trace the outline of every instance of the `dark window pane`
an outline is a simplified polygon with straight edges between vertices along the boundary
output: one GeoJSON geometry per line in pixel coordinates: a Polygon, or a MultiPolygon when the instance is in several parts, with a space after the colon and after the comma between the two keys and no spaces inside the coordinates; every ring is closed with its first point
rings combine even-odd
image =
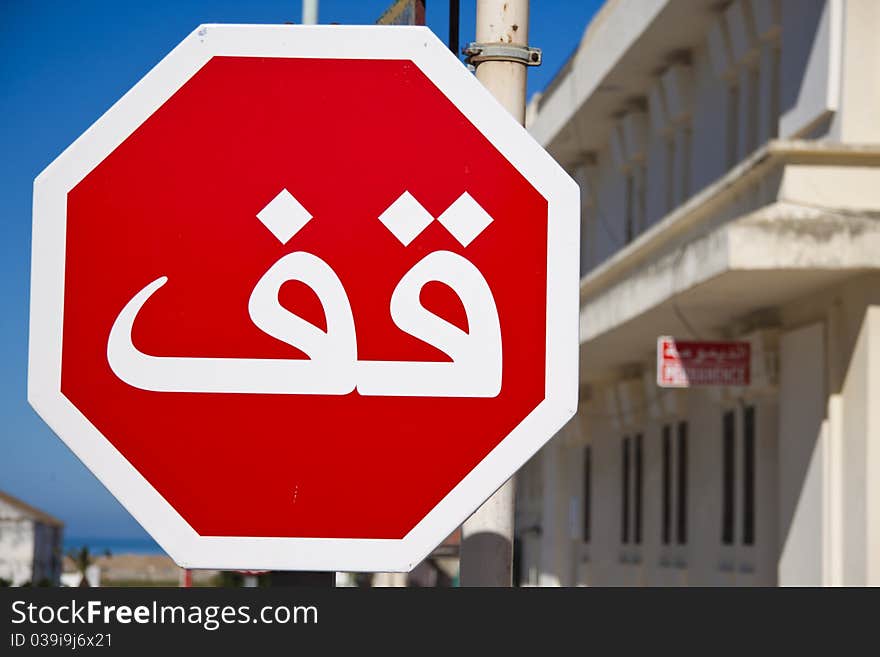
{"type": "Polygon", "coordinates": [[[635,234],[634,223],[635,223],[634,178],[632,174],[626,176],[625,228],[625,244],[631,242],[635,234]]]}
{"type": "Polygon", "coordinates": [[[670,425],[664,425],[662,431],[662,543],[667,546],[670,542],[671,524],[671,429],[670,425]]]}
{"type": "Polygon", "coordinates": [[[781,50],[778,46],[771,50],[771,62],[770,73],[771,79],[770,86],[770,101],[767,106],[770,113],[768,124],[771,133],[767,136],[772,139],[778,137],[778,128],[780,112],[780,78],[781,50]]]}
{"type": "Polygon", "coordinates": [[[639,169],[639,180],[637,183],[637,209],[638,213],[636,219],[635,232],[641,232],[645,227],[647,223],[646,215],[647,177],[647,169],[645,165],[641,165],[639,169]]]}
{"type": "Polygon", "coordinates": [[[642,501],[643,473],[642,434],[635,435],[634,458],[634,467],[635,471],[634,476],[634,521],[635,525],[634,534],[634,544],[641,544],[642,536],[642,501]]]}
{"type": "Polygon", "coordinates": [[[726,411],[723,416],[722,474],[722,543],[728,545],[733,543],[734,525],[734,511],[735,441],[735,416],[733,411],[726,411]]]}
{"type": "Polygon", "coordinates": [[[677,544],[684,545],[687,541],[688,499],[688,425],[686,421],[678,423],[677,476],[678,492],[677,499],[677,544]]]}
{"type": "Polygon", "coordinates": [[[622,448],[622,513],[621,540],[626,545],[629,541],[629,495],[630,483],[629,479],[630,469],[630,440],[628,437],[623,439],[622,448]]]}
{"type": "Polygon", "coordinates": [[[584,450],[583,491],[583,538],[584,542],[589,542],[591,538],[591,446],[586,446],[584,450]]]}
{"type": "Polygon", "coordinates": [[[739,88],[734,83],[728,87],[727,128],[727,162],[728,168],[734,167],[738,160],[739,119],[739,88]]]}
{"type": "Polygon", "coordinates": [[[753,406],[745,407],[743,432],[744,442],[744,462],[743,533],[743,544],[753,546],[755,538],[754,534],[755,530],[755,410],[753,406]]]}
{"type": "Polygon", "coordinates": [[[681,198],[683,202],[690,197],[691,183],[692,136],[692,130],[690,125],[686,125],[683,131],[681,161],[681,198]]]}

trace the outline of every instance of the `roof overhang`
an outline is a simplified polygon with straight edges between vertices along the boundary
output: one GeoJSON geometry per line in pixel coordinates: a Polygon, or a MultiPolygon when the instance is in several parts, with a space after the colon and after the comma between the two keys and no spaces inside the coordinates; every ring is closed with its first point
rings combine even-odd
{"type": "Polygon", "coordinates": [[[715,0],[610,0],[596,15],[588,26],[576,51],[539,99],[535,119],[530,126],[531,133],[561,164],[568,166],[580,160],[584,153],[601,149],[605,143],[615,116],[635,99],[643,98],[662,70],[685,50],[697,46],[717,13],[715,0]]]}

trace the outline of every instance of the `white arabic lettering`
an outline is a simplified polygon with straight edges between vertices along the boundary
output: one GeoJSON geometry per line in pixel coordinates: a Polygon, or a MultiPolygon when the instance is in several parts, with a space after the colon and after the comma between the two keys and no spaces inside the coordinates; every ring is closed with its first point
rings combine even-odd
{"type": "MultiPolygon", "coordinates": [[[[338,275],[325,261],[311,253],[298,251],[284,255],[260,278],[249,297],[248,308],[250,319],[261,331],[304,352],[309,359],[180,357],[144,354],[132,342],[132,330],[138,314],[151,297],[169,281],[165,276],[155,279],[131,298],[114,321],[107,343],[107,358],[112,371],[125,383],[147,391],[174,392],[347,395],[356,389],[364,396],[496,397],[500,392],[502,380],[502,346],[500,324],[494,297],[484,275],[467,259],[455,253],[441,250],[429,253],[406,272],[393,291],[388,309],[397,328],[447,354],[451,362],[357,360],[357,339],[350,301],[338,275]],[[467,332],[425,308],[420,301],[421,289],[432,280],[447,285],[457,294],[467,314],[467,332]],[[326,332],[281,305],[277,295],[287,281],[299,281],[314,290],[325,312],[326,332]]],[[[465,193],[437,220],[456,229],[449,231],[466,246],[493,220],[465,193]]],[[[407,195],[408,211],[413,209],[414,198],[407,195]]],[[[405,245],[414,238],[407,233],[405,245]]]]}

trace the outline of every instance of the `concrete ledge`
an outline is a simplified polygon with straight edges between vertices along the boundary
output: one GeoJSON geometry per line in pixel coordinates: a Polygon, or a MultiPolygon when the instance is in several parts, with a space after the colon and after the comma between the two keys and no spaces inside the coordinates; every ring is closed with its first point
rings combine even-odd
{"type": "MultiPolygon", "coordinates": [[[[632,242],[583,277],[580,284],[582,303],[587,298],[596,296],[616,281],[630,274],[643,263],[658,258],[676,242],[698,231],[723,212],[725,204],[731,204],[774,169],[779,169],[781,174],[785,165],[791,165],[852,167],[862,178],[866,167],[879,183],[871,190],[875,198],[864,198],[862,206],[867,213],[880,208],[880,145],[857,145],[827,144],[805,141],[771,141],[710,186],[705,188],[640,235],[632,242]]],[[[838,203],[845,206],[853,202],[848,195],[838,192],[833,188],[823,189],[825,203],[838,203]]],[[[787,200],[797,202],[797,186],[789,176],[787,200]]],[[[819,183],[813,179],[809,188],[816,189],[819,183]]]]}
{"type": "Polygon", "coordinates": [[[769,282],[764,291],[754,291],[755,304],[785,298],[787,290],[802,292],[804,280],[797,277],[798,270],[817,283],[843,272],[857,272],[880,268],[880,217],[868,213],[857,215],[781,202],[763,208],[751,214],[730,222],[686,243],[629,273],[626,277],[582,301],[580,320],[580,341],[584,344],[690,291],[700,288],[700,303],[715,297],[718,306],[737,307],[730,298],[731,274],[764,272],[769,282]],[[784,272],[785,280],[770,281],[774,271],[784,272]],[[777,297],[766,297],[773,289],[777,297]],[[721,285],[721,275],[728,275],[721,285]],[[720,284],[713,291],[713,281],[720,284]]]}

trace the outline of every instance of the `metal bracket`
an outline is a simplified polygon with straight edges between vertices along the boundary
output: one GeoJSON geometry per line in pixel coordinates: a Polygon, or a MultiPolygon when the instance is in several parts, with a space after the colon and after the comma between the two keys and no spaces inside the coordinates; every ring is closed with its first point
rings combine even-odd
{"type": "Polygon", "coordinates": [[[475,67],[479,64],[486,61],[504,61],[517,63],[529,66],[539,66],[542,61],[542,52],[540,48],[500,43],[479,43],[471,42],[461,51],[466,57],[465,61],[469,65],[475,67]]]}

